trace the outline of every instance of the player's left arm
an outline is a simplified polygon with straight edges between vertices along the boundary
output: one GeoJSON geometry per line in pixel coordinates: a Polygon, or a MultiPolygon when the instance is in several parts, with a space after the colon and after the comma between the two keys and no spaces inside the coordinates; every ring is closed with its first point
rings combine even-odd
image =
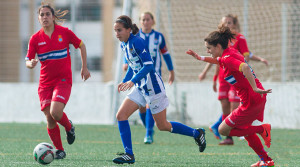
{"type": "Polygon", "coordinates": [[[261,57],[257,56],[250,52],[250,56],[249,56],[251,60],[258,61],[262,62],[263,63],[267,66],[268,66],[268,61],[265,59],[261,57]]]}
{"type": "Polygon", "coordinates": [[[247,42],[244,36],[242,35],[239,36],[238,44],[238,48],[239,52],[243,55],[246,61],[249,62],[250,58],[250,53],[248,47],[247,42]]]}
{"type": "Polygon", "coordinates": [[[252,88],[254,92],[262,94],[269,93],[273,92],[272,91],[272,89],[269,89],[265,90],[257,88],[257,87],[254,76],[252,73],[252,72],[249,66],[245,63],[241,63],[239,69],[244,75],[248,81],[252,88]]]}
{"type": "Polygon", "coordinates": [[[81,60],[82,64],[81,69],[81,78],[85,81],[89,78],[91,77],[90,73],[87,67],[87,56],[86,47],[84,43],[83,42],[82,40],[79,46],[80,51],[81,55],[81,60]]]}
{"type": "Polygon", "coordinates": [[[168,51],[165,41],[164,36],[161,34],[162,41],[159,47],[160,47],[160,51],[162,54],[167,66],[169,73],[169,78],[168,82],[170,86],[174,81],[175,77],[175,75],[174,69],[171,56],[169,52],[168,51]]]}

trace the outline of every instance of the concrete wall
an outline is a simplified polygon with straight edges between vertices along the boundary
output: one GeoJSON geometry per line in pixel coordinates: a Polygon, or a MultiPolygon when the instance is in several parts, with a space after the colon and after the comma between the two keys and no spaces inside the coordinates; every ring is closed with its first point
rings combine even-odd
{"type": "MultiPolygon", "coordinates": [[[[217,94],[213,92],[211,82],[205,83],[185,83],[169,86],[166,85],[167,92],[170,102],[168,109],[168,120],[175,120],[195,126],[209,126],[220,116],[221,112],[220,102],[217,99],[217,94]]],[[[65,110],[69,117],[75,124],[113,124],[115,118],[114,113],[111,109],[112,100],[112,94],[113,86],[109,84],[88,83],[90,82],[73,84],[72,93],[65,110]]],[[[37,91],[38,84],[26,83],[0,83],[0,122],[17,122],[38,123],[46,121],[43,114],[40,110],[40,106],[37,91]]],[[[271,123],[274,128],[281,128],[300,129],[300,105],[299,101],[300,83],[264,83],[264,88],[272,88],[274,92],[267,96],[267,103],[265,111],[265,122],[271,123]]],[[[140,122],[137,112],[130,118],[130,122],[140,122]]],[[[127,93],[122,93],[120,97],[122,100],[127,93]]]]}

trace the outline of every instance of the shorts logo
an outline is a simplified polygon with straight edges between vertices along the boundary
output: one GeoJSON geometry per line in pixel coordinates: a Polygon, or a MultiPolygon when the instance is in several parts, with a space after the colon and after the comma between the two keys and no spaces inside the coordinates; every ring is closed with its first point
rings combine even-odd
{"type": "Polygon", "coordinates": [[[234,126],[235,124],[229,117],[228,119],[234,126]]]}
{"type": "Polygon", "coordinates": [[[63,41],[63,39],[61,35],[58,35],[58,41],[61,42],[63,41]]]}
{"type": "Polygon", "coordinates": [[[64,100],[66,99],[62,96],[60,95],[55,96],[59,98],[60,98],[64,100]]]}

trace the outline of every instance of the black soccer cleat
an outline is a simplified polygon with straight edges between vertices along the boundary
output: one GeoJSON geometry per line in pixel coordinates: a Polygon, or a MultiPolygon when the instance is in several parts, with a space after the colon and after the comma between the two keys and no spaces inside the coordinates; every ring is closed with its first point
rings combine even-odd
{"type": "Polygon", "coordinates": [[[67,156],[66,155],[65,151],[61,150],[56,150],[55,157],[55,159],[63,159],[67,156]]]}
{"type": "Polygon", "coordinates": [[[71,126],[72,126],[70,131],[66,132],[67,138],[68,145],[69,143],[70,145],[74,143],[75,139],[75,127],[73,125],[71,120],[69,120],[71,124],[71,126]]]}
{"type": "Polygon", "coordinates": [[[200,133],[198,137],[194,138],[196,143],[199,147],[199,151],[202,152],[205,150],[206,146],[205,131],[205,129],[201,128],[200,128],[196,130],[200,132],[198,133],[200,133]]]}
{"type": "Polygon", "coordinates": [[[119,164],[127,163],[129,164],[133,164],[135,161],[134,155],[132,155],[125,153],[121,153],[116,155],[119,155],[119,157],[117,157],[114,159],[113,160],[114,163],[119,164]]]}

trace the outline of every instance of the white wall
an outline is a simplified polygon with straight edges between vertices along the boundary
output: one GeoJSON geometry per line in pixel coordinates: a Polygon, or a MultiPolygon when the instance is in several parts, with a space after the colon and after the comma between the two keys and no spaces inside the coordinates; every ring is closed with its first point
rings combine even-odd
{"type": "MultiPolygon", "coordinates": [[[[182,83],[168,87],[166,84],[167,94],[170,101],[170,105],[168,109],[168,120],[176,120],[181,122],[186,121],[187,124],[195,126],[210,126],[220,116],[221,112],[220,102],[217,99],[217,94],[213,92],[211,82],[207,83],[182,83]],[[182,112],[186,103],[186,120],[182,120],[182,112]],[[186,101],[183,100],[183,93],[186,92],[186,101]],[[174,92],[175,88],[177,88],[177,92],[174,92]]],[[[77,83],[73,84],[72,93],[69,101],[66,107],[65,111],[75,124],[112,124],[115,118],[114,114],[111,110],[111,103],[113,86],[109,84],[89,83],[88,81],[84,83],[77,83]]],[[[43,114],[40,110],[40,106],[37,91],[38,84],[26,83],[0,83],[0,122],[21,122],[36,123],[45,122],[45,118],[43,114]]],[[[300,83],[263,83],[265,88],[272,88],[273,92],[267,96],[267,102],[265,112],[265,122],[271,123],[273,128],[283,128],[300,129],[300,105],[299,101],[300,97],[300,83]]],[[[130,120],[133,121],[140,121],[136,112],[130,120]]],[[[127,94],[122,92],[121,99],[127,94]]]]}

